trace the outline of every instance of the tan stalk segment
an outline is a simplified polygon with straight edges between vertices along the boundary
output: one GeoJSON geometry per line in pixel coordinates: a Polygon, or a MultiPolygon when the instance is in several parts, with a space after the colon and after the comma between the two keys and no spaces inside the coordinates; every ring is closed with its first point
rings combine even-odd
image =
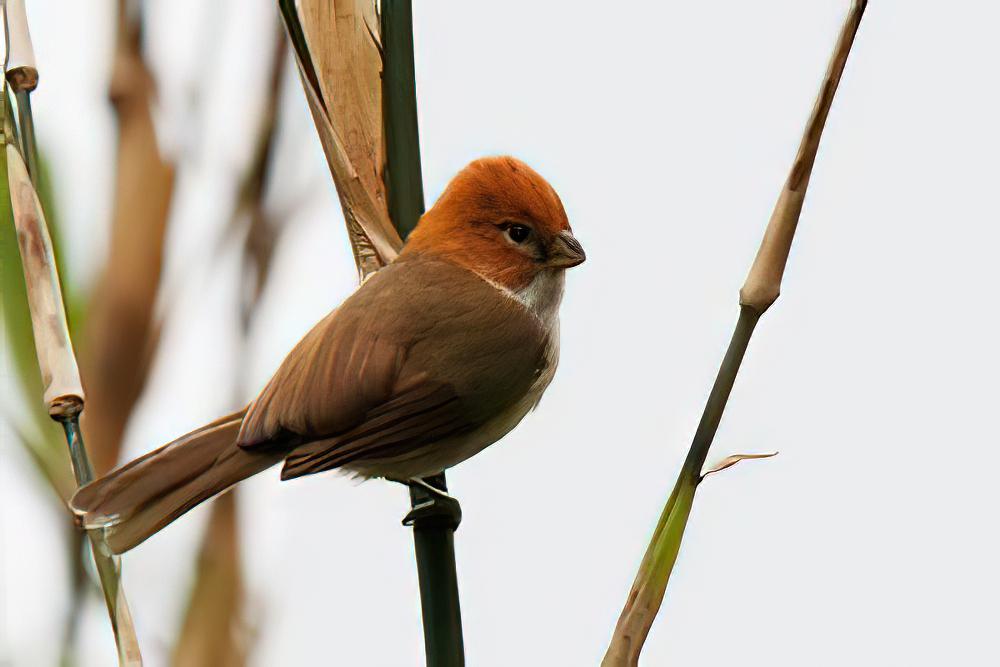
{"type": "Polygon", "coordinates": [[[384,152],[381,82],[382,58],[378,35],[378,22],[374,0],[300,0],[296,5],[316,79],[305,75],[301,54],[296,53],[308,102],[337,188],[360,273],[363,278],[395,258],[403,244],[389,217],[383,176],[384,152]]]}
{"type": "Polygon", "coordinates": [[[43,212],[22,157],[14,145],[7,143],[6,148],[9,186],[14,219],[24,272],[37,356],[44,387],[44,400],[52,417],[62,417],[80,413],[84,402],[84,394],[68,328],[52,247],[43,212]]]}
{"type": "MultiPolygon", "coordinates": [[[[38,171],[33,167],[30,172],[15,142],[18,138],[13,129],[13,120],[9,113],[4,113],[3,124],[10,200],[24,275],[33,336],[43,388],[43,398],[51,417],[62,424],[77,485],[85,484],[94,478],[79,426],[79,416],[85,406],[84,394],[69,332],[54,253],[44,214],[32,178],[38,171]]],[[[119,666],[141,667],[142,660],[131,616],[121,584],[120,560],[109,552],[102,531],[88,531],[95,565],[109,613],[117,647],[119,666]]],[[[22,60],[32,53],[24,14],[17,16],[17,2],[2,2],[4,25],[9,38],[4,83],[10,83],[18,100],[19,137],[25,152],[33,164],[36,151],[30,102],[30,88],[15,86],[17,78],[10,69],[12,59],[19,53],[22,60]],[[12,22],[9,10],[15,13],[12,22]]],[[[2,97],[8,112],[8,94],[5,84],[2,97]]]]}
{"type": "MultiPolygon", "coordinates": [[[[84,406],[84,395],[68,329],[52,246],[41,207],[21,156],[14,144],[7,144],[6,152],[10,193],[14,219],[23,266],[36,350],[44,388],[44,397],[50,416],[63,424],[66,431],[75,474],[80,485],[91,479],[89,461],[79,439],[78,418],[84,406]]],[[[139,666],[142,662],[129,609],[120,584],[120,561],[109,552],[100,531],[88,531],[96,566],[112,621],[120,665],[139,666]]]]}
{"type": "Polygon", "coordinates": [[[778,297],[782,277],[803,203],[824,125],[867,3],[863,0],[854,0],[835,47],[831,63],[789,176],[784,186],[745,284],[740,293],[740,316],[683,467],[659,520],[617,624],[601,667],[636,667],[647,636],[660,608],[679,550],[696,491],[705,476],[749,457],[741,456],[731,457],[703,473],[704,462],[715,435],[752,334],[760,317],[778,297]]]}
{"type": "Polygon", "coordinates": [[[868,0],[855,0],[841,31],[824,83],[809,120],[794,163],[768,224],[760,247],[740,293],[740,304],[752,308],[762,315],[779,296],[781,282],[809,183],[824,127],[868,0]]]}
{"type": "Polygon", "coordinates": [[[38,72],[29,31],[24,0],[6,0],[6,8],[7,24],[10,31],[10,49],[7,59],[6,74],[12,88],[15,92],[35,90],[38,83],[38,72]]]}

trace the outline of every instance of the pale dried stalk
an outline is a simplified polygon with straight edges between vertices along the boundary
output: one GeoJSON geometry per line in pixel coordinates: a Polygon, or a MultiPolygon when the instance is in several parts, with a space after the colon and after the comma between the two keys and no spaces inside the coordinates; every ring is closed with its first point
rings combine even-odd
{"type": "Polygon", "coordinates": [[[337,188],[361,279],[394,259],[403,243],[390,219],[383,176],[384,162],[381,78],[382,59],[378,37],[378,22],[374,0],[300,0],[293,5],[292,0],[282,0],[280,4],[296,55],[307,99],[337,188]]]}
{"type": "MultiPolygon", "coordinates": [[[[779,295],[780,284],[802,207],[823,129],[866,5],[866,0],[855,0],[844,24],[818,100],[809,121],[795,162],[777,203],[759,250],[740,295],[741,313],[731,342],[720,369],[686,460],[657,526],[616,627],[608,650],[602,663],[602,667],[634,667],[660,606],[676,559],[697,488],[706,475],[716,471],[718,467],[702,472],[704,462],[715,435],[744,355],[757,322],[779,295]]],[[[741,456],[723,462],[731,465],[746,456],[741,456]]]]}
{"type": "MultiPolygon", "coordinates": [[[[44,392],[43,397],[50,416],[63,426],[74,473],[78,486],[92,481],[93,473],[79,426],[79,416],[84,407],[84,394],[69,332],[53,249],[44,214],[31,177],[38,174],[34,167],[30,172],[14,142],[16,136],[9,113],[7,84],[13,80],[10,69],[11,59],[16,53],[25,63],[32,52],[22,5],[19,18],[16,0],[11,0],[15,23],[10,22],[8,0],[3,0],[2,11],[7,50],[5,55],[2,100],[4,104],[3,125],[9,192],[25,281],[33,335],[44,392]]],[[[120,665],[141,667],[142,660],[130,612],[121,585],[120,560],[111,553],[101,531],[88,531],[95,563],[111,621],[120,665]]],[[[31,161],[36,153],[29,100],[30,88],[23,87],[16,91],[21,123],[21,139],[25,153],[31,161]]]]}
{"type": "MultiPolygon", "coordinates": [[[[90,482],[93,476],[79,432],[77,419],[84,406],[84,395],[70,338],[50,239],[42,210],[21,155],[13,144],[7,143],[6,150],[10,193],[30,308],[37,355],[45,389],[44,397],[50,416],[63,424],[78,485],[90,482]]],[[[120,665],[142,665],[141,658],[130,613],[120,583],[120,563],[107,548],[100,531],[89,531],[92,549],[115,634],[120,665]]]]}
{"type": "Polygon", "coordinates": [[[37,195],[21,155],[13,144],[8,143],[6,147],[9,186],[14,219],[24,272],[37,356],[44,387],[44,399],[51,417],[58,419],[78,414],[83,407],[84,393],[69,333],[51,242],[37,195]]]}
{"type": "Polygon", "coordinates": [[[16,98],[18,114],[22,154],[26,162],[28,172],[33,182],[37,182],[38,171],[33,119],[31,111],[30,94],[38,86],[38,74],[23,0],[4,0],[4,23],[7,46],[5,65],[5,78],[16,98]]]}
{"type": "Polygon", "coordinates": [[[740,304],[752,308],[762,315],[779,296],[781,282],[813,169],[824,127],[856,34],[868,0],[855,0],[843,26],[821,90],[805,130],[795,161],[777,202],[760,247],[740,293],[740,304]]]}

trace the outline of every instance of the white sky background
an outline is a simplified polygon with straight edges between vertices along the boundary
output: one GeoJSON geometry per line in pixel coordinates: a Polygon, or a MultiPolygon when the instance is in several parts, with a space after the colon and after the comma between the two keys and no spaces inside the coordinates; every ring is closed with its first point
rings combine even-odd
{"type": "MultiPolygon", "coordinates": [[[[871,1],[827,127],[780,300],[759,325],[710,458],[736,452],[781,450],[778,459],[744,464],[711,479],[700,491],[666,600],[643,653],[645,665],[996,665],[996,600],[1000,597],[996,420],[998,243],[998,6],[990,2],[871,1]]],[[[428,2],[416,2],[416,56],[424,176],[429,204],[464,163],[483,154],[511,153],[534,165],[559,191],[590,259],[570,274],[562,314],[563,362],[539,410],[501,443],[448,474],[466,517],[456,537],[468,663],[477,666],[598,664],[687,447],[737,315],[737,296],[815,97],[848,0],[665,2],[428,2]]],[[[266,88],[273,2],[162,0],[150,4],[149,50],[162,80],[164,144],[181,157],[183,170],[170,228],[166,330],[153,378],[128,435],[127,454],[136,456],[244,401],[260,387],[295,340],[353,289],[355,275],[335,195],[296,76],[286,78],[276,179],[269,202],[286,222],[274,273],[245,353],[234,341],[237,256],[218,241],[266,88]]],[[[407,508],[405,488],[377,481],[360,485],[328,474],[281,485],[275,469],[239,487],[256,665],[332,664],[395,666],[422,664],[423,650],[411,533],[398,525],[407,508]]],[[[113,2],[28,2],[42,79],[34,103],[40,144],[53,169],[73,280],[90,282],[102,263],[110,205],[114,128],[105,97],[113,2]]],[[[57,511],[8,432],[2,434],[0,665],[53,665],[67,592],[57,511]]],[[[192,556],[208,513],[201,508],[125,557],[126,584],[148,665],[166,665],[190,582],[192,556]]],[[[112,665],[113,649],[103,607],[93,596],[80,645],[81,665],[112,665]]]]}

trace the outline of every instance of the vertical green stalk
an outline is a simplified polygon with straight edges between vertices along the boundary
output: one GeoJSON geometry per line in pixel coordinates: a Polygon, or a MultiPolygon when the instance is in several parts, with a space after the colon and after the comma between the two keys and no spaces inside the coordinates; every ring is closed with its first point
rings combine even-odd
{"type": "Polygon", "coordinates": [[[424,200],[418,128],[412,20],[412,0],[383,0],[381,7],[381,39],[384,59],[383,82],[383,110],[386,157],[385,178],[390,218],[404,241],[416,225],[424,210],[424,200]]]}
{"type": "Polygon", "coordinates": [[[602,664],[606,667],[637,664],[640,651],[661,603],[678,554],[697,488],[702,480],[702,470],[719,425],[760,313],[749,307],[743,305],[730,343],[717,375],[687,456],[657,525],[615,633],[615,637],[602,664]]]}
{"type": "Polygon", "coordinates": [[[682,469],[680,481],[695,488],[701,479],[701,471],[715,436],[753,332],[761,314],[751,307],[742,305],[731,341],[722,362],[682,469]]]}
{"type": "MultiPolygon", "coordinates": [[[[383,116],[386,160],[384,176],[391,220],[403,239],[413,230],[424,210],[424,201],[419,144],[412,23],[412,0],[384,0],[381,4],[381,39],[383,58],[383,116]]],[[[403,523],[413,526],[424,630],[427,667],[459,667],[465,664],[461,617],[454,546],[454,533],[462,517],[457,501],[444,499],[418,486],[411,486],[411,511],[403,523]]],[[[426,481],[443,492],[447,490],[445,475],[441,474],[426,481]]]]}
{"type": "MultiPolygon", "coordinates": [[[[424,632],[426,663],[429,667],[460,667],[464,665],[464,645],[454,546],[454,533],[461,521],[461,508],[457,501],[439,496],[418,485],[410,485],[410,495],[412,508],[402,523],[413,527],[424,632]]],[[[442,492],[448,491],[443,473],[424,480],[442,492]]]]}

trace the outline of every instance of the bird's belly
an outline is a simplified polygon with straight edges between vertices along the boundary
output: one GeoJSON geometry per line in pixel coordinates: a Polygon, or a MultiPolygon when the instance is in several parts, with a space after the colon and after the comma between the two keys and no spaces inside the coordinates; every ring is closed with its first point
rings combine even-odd
{"type": "Polygon", "coordinates": [[[557,332],[547,352],[549,362],[534,384],[520,401],[498,414],[473,431],[418,447],[404,454],[392,458],[359,460],[344,465],[344,470],[354,475],[365,478],[383,477],[394,479],[406,479],[433,475],[458,464],[498,441],[517,426],[526,414],[532,410],[553,378],[558,360],[558,337],[557,332]]]}
{"type": "Polygon", "coordinates": [[[344,469],[350,473],[364,478],[383,477],[395,479],[406,479],[433,475],[464,461],[502,438],[516,426],[538,401],[533,391],[523,399],[494,417],[475,430],[456,436],[424,445],[402,455],[390,458],[361,460],[345,464],[344,469]]]}
{"type": "Polygon", "coordinates": [[[359,460],[344,464],[344,470],[362,478],[382,477],[405,479],[434,475],[471,457],[502,438],[521,422],[524,416],[535,407],[554,376],[559,358],[559,330],[558,309],[563,287],[563,275],[559,273],[551,276],[543,275],[523,294],[514,296],[536,312],[548,330],[548,345],[545,351],[546,362],[542,371],[528,391],[520,400],[474,430],[461,435],[427,444],[397,456],[388,458],[359,460]]]}

